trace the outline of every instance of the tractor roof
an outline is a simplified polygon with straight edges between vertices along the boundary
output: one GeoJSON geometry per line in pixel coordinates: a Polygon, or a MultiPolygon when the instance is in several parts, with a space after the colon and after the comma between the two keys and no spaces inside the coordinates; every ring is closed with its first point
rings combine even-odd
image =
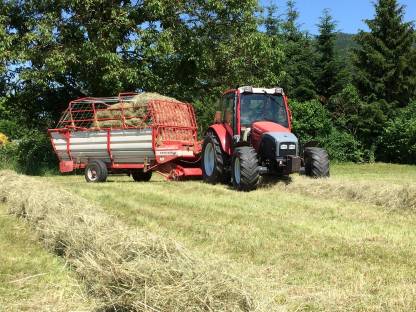
{"type": "Polygon", "coordinates": [[[265,94],[263,93],[270,94],[275,94],[284,95],[284,93],[283,88],[278,87],[274,88],[258,88],[250,86],[245,86],[238,88],[239,92],[242,93],[251,93],[258,94],[260,93],[265,94]]]}

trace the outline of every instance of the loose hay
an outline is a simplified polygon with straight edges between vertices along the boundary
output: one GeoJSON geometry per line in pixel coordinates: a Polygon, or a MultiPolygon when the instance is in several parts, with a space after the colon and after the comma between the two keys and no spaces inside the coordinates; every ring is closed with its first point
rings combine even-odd
{"type": "Polygon", "coordinates": [[[47,248],[65,259],[87,286],[88,292],[102,303],[101,311],[257,311],[262,310],[249,291],[245,290],[241,281],[227,274],[223,265],[208,263],[198,259],[172,240],[156,236],[144,231],[133,230],[82,199],[41,180],[20,175],[10,171],[0,171],[0,200],[8,203],[9,212],[23,218],[32,225],[47,248]]]}
{"type": "Polygon", "coordinates": [[[147,106],[150,101],[155,100],[175,102],[180,102],[177,99],[161,95],[157,93],[144,92],[133,97],[130,101],[126,102],[117,103],[109,106],[108,109],[96,112],[97,119],[112,119],[110,120],[99,120],[93,123],[91,127],[106,128],[119,128],[123,126],[122,118],[124,114],[125,121],[125,125],[132,127],[146,126],[146,122],[145,117],[147,113],[147,106]]]}
{"type": "Polygon", "coordinates": [[[416,187],[413,185],[402,185],[385,183],[376,181],[372,182],[340,180],[336,179],[312,179],[304,177],[293,177],[292,182],[287,184],[281,184],[277,187],[287,192],[296,192],[308,195],[326,198],[339,198],[345,200],[356,201],[371,204],[385,208],[389,210],[411,210],[416,211],[416,187]]]}

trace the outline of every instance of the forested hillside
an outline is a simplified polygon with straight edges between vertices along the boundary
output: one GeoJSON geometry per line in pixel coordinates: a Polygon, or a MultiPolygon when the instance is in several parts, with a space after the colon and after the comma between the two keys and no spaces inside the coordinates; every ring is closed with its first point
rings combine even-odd
{"type": "Polygon", "coordinates": [[[335,47],[337,53],[342,57],[348,57],[348,54],[352,49],[357,47],[357,45],[355,41],[354,40],[354,34],[349,34],[340,32],[336,34],[336,38],[335,47]]]}
{"type": "Polygon", "coordinates": [[[70,99],[85,96],[111,96],[123,91],[152,91],[194,103],[201,129],[211,122],[221,91],[239,85],[282,86],[290,98],[290,104],[293,111],[295,131],[302,141],[316,140],[327,149],[334,160],[359,162],[379,160],[391,162],[416,163],[416,54],[414,25],[404,21],[405,8],[395,0],[377,0],[374,5],[374,16],[368,16],[369,33],[362,31],[353,37],[347,34],[336,33],[337,26],[329,11],[325,9],[319,21],[319,34],[315,37],[302,31],[299,25],[299,14],[295,1],[288,0],[286,12],[273,6],[263,7],[255,0],[247,0],[242,6],[240,1],[229,0],[197,1],[86,1],[15,1],[8,0],[0,2],[0,131],[12,142],[0,148],[0,158],[9,165],[17,165],[25,173],[38,173],[55,161],[46,134],[46,129],[53,126],[70,99]],[[15,159],[17,164],[12,164],[8,159],[15,159]]]}

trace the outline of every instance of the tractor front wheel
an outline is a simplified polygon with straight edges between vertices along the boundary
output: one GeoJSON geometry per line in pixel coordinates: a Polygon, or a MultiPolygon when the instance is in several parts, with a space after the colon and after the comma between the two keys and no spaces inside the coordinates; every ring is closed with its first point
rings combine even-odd
{"type": "Polygon", "coordinates": [[[330,175],[329,156],[325,149],[314,147],[305,148],[304,154],[305,170],[305,174],[310,177],[317,178],[322,178],[329,177],[330,175]]]}
{"type": "Polygon", "coordinates": [[[256,189],[258,185],[260,175],[259,171],[259,167],[257,154],[253,147],[244,146],[246,147],[240,147],[235,149],[233,156],[232,163],[232,179],[234,188],[241,191],[251,191],[256,189]]]}
{"type": "Polygon", "coordinates": [[[88,163],[85,169],[85,178],[87,182],[94,183],[105,182],[107,178],[108,174],[107,166],[106,165],[103,161],[99,160],[95,160],[88,163]]]}
{"type": "Polygon", "coordinates": [[[226,156],[222,151],[219,141],[216,135],[212,132],[208,132],[204,140],[202,154],[202,160],[201,164],[202,166],[203,180],[208,183],[213,184],[224,182],[226,181],[225,162],[226,156]]]}

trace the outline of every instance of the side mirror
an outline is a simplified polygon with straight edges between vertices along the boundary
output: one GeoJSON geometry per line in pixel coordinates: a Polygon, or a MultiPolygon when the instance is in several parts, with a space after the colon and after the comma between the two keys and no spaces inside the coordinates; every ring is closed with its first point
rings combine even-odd
{"type": "Polygon", "coordinates": [[[222,115],[221,111],[216,111],[215,114],[214,119],[214,123],[221,123],[222,119],[222,115]]]}

